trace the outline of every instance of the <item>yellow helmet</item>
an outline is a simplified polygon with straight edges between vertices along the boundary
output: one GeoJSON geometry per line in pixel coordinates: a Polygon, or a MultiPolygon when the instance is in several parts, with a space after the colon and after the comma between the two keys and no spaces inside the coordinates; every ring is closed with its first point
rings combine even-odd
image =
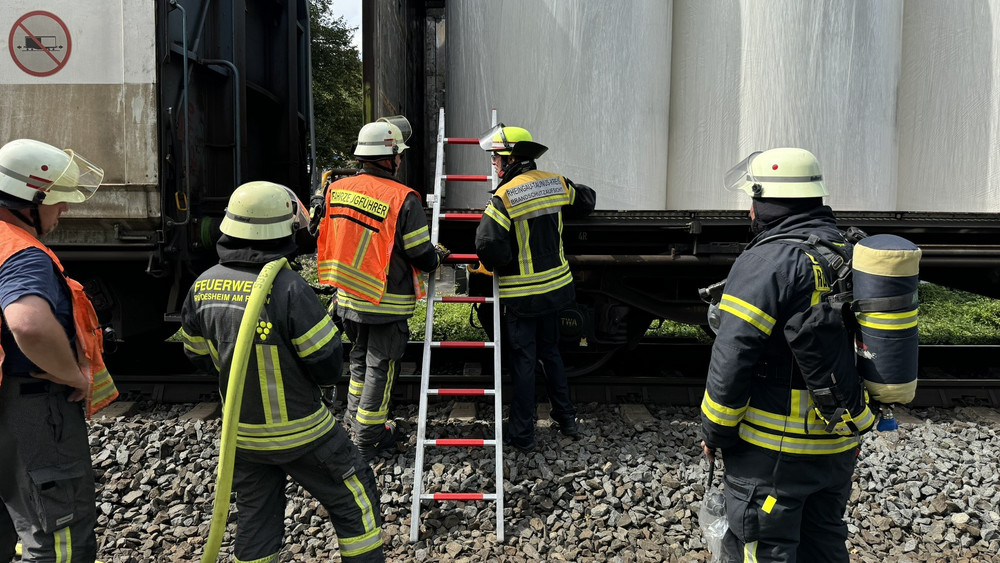
{"type": "Polygon", "coordinates": [[[725,176],[725,185],[729,191],[742,190],[752,197],[759,198],[806,198],[828,196],[818,161],[812,153],[804,149],[796,148],[776,148],[765,151],[756,151],[728,171],[725,176]]]}
{"type": "Polygon", "coordinates": [[[286,186],[266,181],[254,181],[240,185],[231,195],[220,229],[223,233],[232,237],[249,240],[270,240],[291,236],[297,228],[308,223],[304,207],[286,186]]]}
{"type": "Polygon", "coordinates": [[[38,205],[51,205],[62,202],[79,203],[91,197],[99,187],[104,175],[103,170],[69,149],[63,150],[43,142],[30,139],[16,139],[0,147],[0,191],[3,195],[3,206],[20,208],[38,205]]]}
{"type": "Polygon", "coordinates": [[[483,134],[479,139],[479,144],[483,150],[504,156],[512,155],[516,157],[537,158],[547,151],[547,147],[533,141],[531,133],[524,128],[513,126],[506,126],[501,123],[483,134]]]}

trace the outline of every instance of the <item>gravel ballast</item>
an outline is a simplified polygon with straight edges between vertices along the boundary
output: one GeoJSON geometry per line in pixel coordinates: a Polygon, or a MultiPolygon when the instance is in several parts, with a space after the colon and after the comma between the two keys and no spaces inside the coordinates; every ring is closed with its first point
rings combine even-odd
{"type": "MultiPolygon", "coordinates": [[[[423,503],[420,541],[409,543],[417,407],[399,406],[395,414],[407,436],[395,454],[375,459],[384,517],[383,536],[388,561],[582,561],[614,562],[710,560],[697,519],[708,470],[699,450],[700,426],[697,409],[649,406],[652,420],[635,423],[621,405],[581,404],[579,416],[584,436],[579,442],[563,437],[545,420],[539,421],[537,451],[527,454],[505,450],[505,543],[496,543],[494,503],[423,503]]],[[[1000,489],[997,482],[1000,445],[995,409],[931,409],[912,412],[897,432],[866,435],[847,518],[852,561],[1000,561],[1000,489]]],[[[94,417],[89,434],[97,477],[99,558],[106,563],[198,560],[209,531],[221,419],[185,420],[180,417],[193,405],[156,406],[123,418],[94,417]]],[[[335,535],[323,508],[298,486],[289,483],[285,545],[280,561],[340,561],[335,535]]],[[[426,491],[492,491],[493,450],[440,448],[427,451],[425,470],[426,491]]],[[[491,429],[448,419],[452,403],[432,403],[429,437],[484,437],[491,429]]],[[[221,556],[231,560],[231,533],[236,529],[234,505],[221,556]]],[[[492,406],[478,405],[480,418],[492,420],[492,406]]]]}

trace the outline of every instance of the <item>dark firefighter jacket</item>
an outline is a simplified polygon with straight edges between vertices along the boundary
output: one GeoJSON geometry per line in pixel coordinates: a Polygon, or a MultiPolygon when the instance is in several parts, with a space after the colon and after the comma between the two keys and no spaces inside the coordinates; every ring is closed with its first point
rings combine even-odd
{"type": "Polygon", "coordinates": [[[373,167],[365,167],[358,175],[337,181],[328,187],[326,196],[327,208],[319,227],[318,256],[318,271],[320,283],[338,286],[337,313],[339,317],[363,323],[379,324],[408,319],[413,313],[417,298],[424,296],[415,269],[426,272],[434,271],[439,265],[440,261],[430,238],[426,217],[418,193],[392,179],[392,175],[373,167]],[[363,289],[369,286],[381,286],[382,282],[375,277],[385,276],[383,294],[375,300],[363,289]],[[367,272],[375,263],[384,263],[384,259],[373,260],[372,253],[389,257],[383,272],[367,272]],[[372,212],[372,207],[388,206],[388,202],[402,200],[402,204],[379,213],[372,212]],[[334,193],[358,194],[355,199],[340,197],[333,201],[334,193]],[[388,236],[381,236],[380,228],[394,229],[388,236]]]}
{"type": "MultiPolygon", "coordinates": [[[[784,336],[783,328],[790,316],[815,304],[830,291],[831,282],[817,262],[795,241],[775,241],[751,247],[740,255],[730,271],[720,305],[720,326],[713,347],[706,389],[701,408],[704,438],[708,447],[725,449],[741,440],[763,448],[794,454],[810,455],[839,453],[858,446],[857,440],[841,422],[831,434],[824,430],[825,423],[817,416],[784,336]]],[[[788,233],[813,234],[851,250],[838,229],[830,207],[822,206],[808,213],[790,216],[758,235],[754,242],[770,236],[788,233]]],[[[875,418],[866,406],[864,414],[855,421],[863,432],[871,428],[875,418]]]]}
{"type": "Polygon", "coordinates": [[[595,191],[586,185],[577,185],[565,177],[535,169],[534,161],[527,161],[520,167],[507,173],[486,208],[476,233],[475,243],[478,256],[485,267],[498,274],[500,296],[506,308],[521,316],[535,316],[552,313],[571,305],[575,298],[572,275],[564,254],[562,239],[563,217],[583,217],[593,211],[596,201],[595,191]]]}
{"type": "MultiPolygon", "coordinates": [[[[310,444],[334,427],[334,417],[321,401],[319,386],[333,385],[340,376],[343,360],[340,333],[308,284],[294,271],[285,268],[278,273],[260,317],[246,372],[237,439],[237,448],[264,452],[285,451],[310,444]]],[[[220,390],[224,401],[239,328],[255,280],[264,264],[291,253],[295,246],[290,237],[267,251],[239,248],[226,236],[218,244],[220,263],[206,271],[194,283],[183,306],[181,335],[187,356],[201,367],[217,369],[220,374],[220,390]]]]}

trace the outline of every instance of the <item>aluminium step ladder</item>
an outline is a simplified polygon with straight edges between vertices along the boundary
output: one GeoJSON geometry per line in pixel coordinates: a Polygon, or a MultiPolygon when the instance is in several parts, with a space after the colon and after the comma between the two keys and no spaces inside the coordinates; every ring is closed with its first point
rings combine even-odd
{"type": "MultiPolygon", "coordinates": [[[[498,541],[504,541],[503,508],[503,493],[500,318],[498,280],[493,276],[493,297],[438,297],[436,291],[435,276],[429,276],[427,292],[427,305],[422,362],[416,452],[412,498],[410,542],[418,541],[422,501],[494,501],[496,506],[496,532],[498,541]],[[494,472],[495,492],[453,492],[423,493],[424,456],[426,447],[474,447],[493,448],[495,457],[494,472]],[[494,401],[494,439],[426,439],[428,400],[429,396],[463,397],[492,396],[494,401]],[[431,351],[437,348],[492,348],[494,381],[492,389],[454,388],[429,388],[431,351]],[[441,302],[490,304],[493,308],[494,340],[490,342],[433,342],[434,305],[441,302]]],[[[482,182],[491,181],[495,187],[497,180],[495,172],[488,175],[444,175],[444,144],[478,145],[478,138],[445,138],[444,108],[440,108],[439,115],[434,190],[427,198],[432,207],[431,244],[437,244],[439,240],[439,224],[441,220],[468,221],[480,221],[482,213],[441,213],[440,209],[445,181],[482,182]]],[[[452,254],[444,262],[469,264],[478,262],[477,254],[452,254]]],[[[491,121],[496,125],[496,110],[491,121]]]]}

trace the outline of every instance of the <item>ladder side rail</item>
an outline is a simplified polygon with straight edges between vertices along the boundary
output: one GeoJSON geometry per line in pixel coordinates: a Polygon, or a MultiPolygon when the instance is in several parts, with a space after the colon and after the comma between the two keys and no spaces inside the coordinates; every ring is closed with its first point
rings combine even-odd
{"type": "MultiPolygon", "coordinates": [[[[423,488],[424,441],[426,437],[426,422],[430,369],[431,343],[433,336],[434,297],[436,289],[435,276],[429,275],[426,304],[425,329],[421,367],[421,378],[418,413],[418,426],[412,495],[410,542],[416,542],[418,538],[421,507],[421,496],[423,488]]],[[[439,235],[440,201],[443,190],[443,155],[445,123],[444,118],[444,107],[439,109],[439,123],[437,139],[437,152],[435,162],[435,171],[434,192],[430,198],[432,207],[431,244],[437,244],[439,235]]]]}
{"type": "MultiPolygon", "coordinates": [[[[500,304],[498,274],[494,271],[493,280],[493,325],[494,344],[493,348],[494,394],[495,452],[496,530],[498,542],[504,542],[503,503],[504,505],[503,473],[502,384],[501,379],[502,359],[501,336],[501,309],[500,304]]],[[[490,163],[491,188],[494,192],[498,185],[497,169],[490,163]]],[[[497,110],[493,108],[491,114],[491,127],[497,126],[497,110]]]]}
{"type": "Polygon", "coordinates": [[[428,198],[432,206],[432,219],[431,244],[436,245],[439,241],[439,232],[440,210],[441,201],[445,196],[444,165],[445,128],[444,107],[439,108],[439,123],[437,139],[437,152],[435,156],[435,171],[434,192],[433,196],[428,198]]]}
{"type": "Polygon", "coordinates": [[[494,340],[493,353],[494,391],[495,459],[496,525],[498,542],[504,542],[503,506],[504,502],[503,485],[503,462],[502,395],[502,356],[500,332],[501,323],[500,314],[498,277],[494,273],[493,280],[494,303],[492,303],[493,310],[494,340]]]}

